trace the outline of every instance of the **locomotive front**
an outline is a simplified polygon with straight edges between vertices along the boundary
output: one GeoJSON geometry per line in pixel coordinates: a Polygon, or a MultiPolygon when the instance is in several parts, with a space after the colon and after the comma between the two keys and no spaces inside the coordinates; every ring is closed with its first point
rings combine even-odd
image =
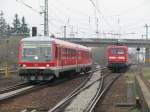
{"type": "Polygon", "coordinates": [[[35,38],[26,38],[22,40],[20,45],[19,52],[19,64],[20,66],[19,71],[19,75],[27,79],[28,80],[34,81],[35,80],[49,80],[53,78],[53,75],[49,75],[54,73],[53,72],[51,69],[48,69],[54,65],[53,58],[52,54],[53,56],[52,50],[53,52],[52,45],[52,41],[49,39],[37,38],[33,37],[35,38]]]}
{"type": "Polygon", "coordinates": [[[120,71],[122,69],[127,68],[128,64],[128,48],[129,47],[125,46],[111,45],[113,46],[109,46],[107,49],[107,64],[108,68],[114,71],[120,71]]]}

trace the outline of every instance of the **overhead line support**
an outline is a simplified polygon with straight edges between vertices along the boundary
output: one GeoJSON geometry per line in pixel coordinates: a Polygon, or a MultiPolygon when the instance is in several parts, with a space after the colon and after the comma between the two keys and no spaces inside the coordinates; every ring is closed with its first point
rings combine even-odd
{"type": "Polygon", "coordinates": [[[48,0],[45,0],[45,4],[44,17],[44,36],[49,36],[49,25],[48,22],[49,24],[48,19],[48,0]]]}

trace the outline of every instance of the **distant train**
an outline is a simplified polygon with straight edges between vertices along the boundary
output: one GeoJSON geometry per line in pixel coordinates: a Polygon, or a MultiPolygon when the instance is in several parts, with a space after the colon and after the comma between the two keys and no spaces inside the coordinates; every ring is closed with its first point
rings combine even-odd
{"type": "Polygon", "coordinates": [[[114,72],[119,72],[119,71],[127,69],[129,65],[128,58],[128,47],[124,45],[111,45],[107,47],[107,67],[114,72]]]}
{"type": "Polygon", "coordinates": [[[92,63],[92,53],[91,48],[90,48],[72,43],[61,40],[55,39],[56,38],[44,37],[46,36],[41,37],[35,36],[37,37],[31,37],[22,39],[20,43],[18,60],[19,66],[19,75],[30,81],[41,81],[50,80],[55,77],[58,77],[62,74],[60,73],[69,72],[83,72],[88,71],[91,69],[92,63]]]}

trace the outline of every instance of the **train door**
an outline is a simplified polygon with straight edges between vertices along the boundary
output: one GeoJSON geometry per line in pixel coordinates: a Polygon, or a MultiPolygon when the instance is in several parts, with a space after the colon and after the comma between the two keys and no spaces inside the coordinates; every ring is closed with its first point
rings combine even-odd
{"type": "Polygon", "coordinates": [[[59,66],[59,49],[57,45],[56,48],[55,52],[56,62],[56,66],[59,66]]]}
{"type": "Polygon", "coordinates": [[[59,67],[59,72],[62,72],[63,66],[63,58],[62,53],[63,49],[58,46],[56,48],[56,55],[57,53],[56,57],[57,63],[57,67],[59,67]]]}
{"type": "Polygon", "coordinates": [[[62,70],[64,65],[63,57],[64,59],[63,54],[63,50],[65,49],[61,48],[59,49],[60,51],[59,50],[60,56],[60,63],[62,70]]]}
{"type": "Polygon", "coordinates": [[[76,56],[75,60],[76,58],[76,69],[77,67],[76,72],[77,72],[81,71],[79,69],[78,63],[79,55],[79,51],[77,49],[75,54],[76,56]]]}
{"type": "Polygon", "coordinates": [[[56,61],[57,65],[56,63],[57,66],[61,66],[62,64],[61,52],[61,48],[58,46],[56,46],[56,61]]]}

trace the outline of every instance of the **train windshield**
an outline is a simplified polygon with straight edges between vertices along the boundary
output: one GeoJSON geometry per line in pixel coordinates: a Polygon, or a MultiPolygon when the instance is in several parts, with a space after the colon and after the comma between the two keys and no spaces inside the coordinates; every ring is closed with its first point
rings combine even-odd
{"type": "Polygon", "coordinates": [[[118,49],[120,48],[115,49],[117,48],[114,48],[110,49],[111,54],[125,54],[125,53],[124,49],[118,49]]]}
{"type": "Polygon", "coordinates": [[[29,61],[42,62],[40,61],[44,62],[49,61],[52,59],[52,48],[50,42],[49,44],[47,43],[37,43],[34,42],[30,43],[23,43],[22,46],[22,60],[25,61],[29,61]]]}

